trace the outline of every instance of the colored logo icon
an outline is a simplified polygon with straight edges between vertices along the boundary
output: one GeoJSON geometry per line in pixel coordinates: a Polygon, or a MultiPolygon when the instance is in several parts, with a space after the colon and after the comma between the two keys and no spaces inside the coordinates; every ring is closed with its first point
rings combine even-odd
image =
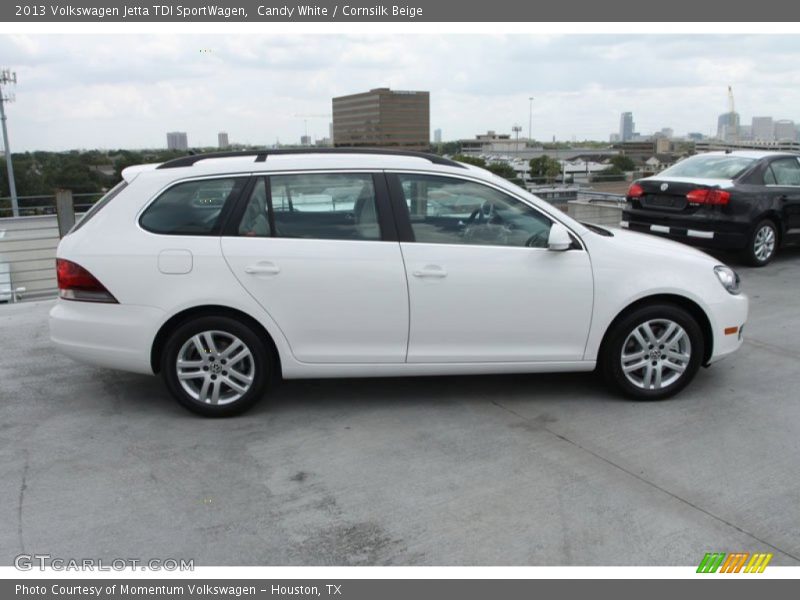
{"type": "Polygon", "coordinates": [[[763,573],[773,556],[772,553],[752,553],[742,553],[706,553],[695,572],[699,573],[763,573]]]}

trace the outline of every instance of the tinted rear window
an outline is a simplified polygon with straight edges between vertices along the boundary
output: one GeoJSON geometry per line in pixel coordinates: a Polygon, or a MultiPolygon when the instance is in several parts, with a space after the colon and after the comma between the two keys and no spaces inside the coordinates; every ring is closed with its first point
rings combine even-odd
{"type": "Polygon", "coordinates": [[[237,197],[247,180],[241,177],[235,178],[230,177],[190,181],[176,184],[165,191],[146,209],[139,222],[143,228],[154,233],[178,235],[215,235],[219,233],[221,213],[228,200],[237,197]]]}
{"type": "Polygon", "coordinates": [[[726,155],[697,155],[684,160],[663,171],[658,175],[666,175],[676,177],[693,177],[717,179],[734,179],[755,163],[755,159],[740,156],[726,155]]]}

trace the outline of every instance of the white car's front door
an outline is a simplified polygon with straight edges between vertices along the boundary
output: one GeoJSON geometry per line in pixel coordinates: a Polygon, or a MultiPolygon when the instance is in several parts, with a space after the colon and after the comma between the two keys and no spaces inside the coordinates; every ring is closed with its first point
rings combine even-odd
{"type": "Polygon", "coordinates": [[[263,307],[284,333],[295,357],[300,361],[311,363],[401,363],[405,360],[408,335],[408,308],[407,285],[398,241],[382,241],[377,209],[375,180],[371,174],[348,173],[306,174],[275,175],[256,180],[235,235],[222,236],[222,247],[225,258],[240,283],[263,307]]]}
{"type": "Polygon", "coordinates": [[[593,300],[593,278],[588,254],[578,246],[563,252],[548,251],[547,240],[552,221],[545,215],[519,200],[491,187],[462,179],[414,174],[390,175],[395,194],[402,194],[409,212],[414,241],[401,243],[410,295],[410,326],[408,362],[526,362],[582,360],[591,320],[593,300]]]}

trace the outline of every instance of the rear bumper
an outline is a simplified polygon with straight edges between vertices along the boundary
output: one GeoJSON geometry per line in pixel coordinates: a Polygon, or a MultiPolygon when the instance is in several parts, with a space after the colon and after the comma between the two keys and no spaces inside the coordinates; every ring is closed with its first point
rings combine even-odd
{"type": "Polygon", "coordinates": [[[669,215],[656,215],[648,214],[644,211],[635,211],[625,210],[622,217],[621,226],[634,231],[649,233],[687,244],[700,247],[733,250],[743,249],[747,244],[749,233],[749,223],[718,219],[681,217],[669,215]]]}
{"type": "Polygon", "coordinates": [[[163,311],[152,307],[80,302],[59,299],[50,311],[49,320],[51,340],[58,351],[78,361],[98,366],[146,374],[153,374],[150,362],[152,343],[164,317],[163,311]]]}

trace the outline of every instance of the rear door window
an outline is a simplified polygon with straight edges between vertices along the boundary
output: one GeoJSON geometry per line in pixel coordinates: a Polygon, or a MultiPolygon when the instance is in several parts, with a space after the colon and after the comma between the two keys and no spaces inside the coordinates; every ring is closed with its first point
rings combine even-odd
{"type": "Polygon", "coordinates": [[[247,181],[244,177],[230,177],[188,181],[176,184],[163,192],[146,210],[140,220],[141,226],[148,231],[160,234],[183,235],[219,235],[222,212],[227,203],[238,196],[247,181]]]}
{"type": "Polygon", "coordinates": [[[770,169],[772,173],[771,177],[765,175],[765,183],[782,186],[800,186],[800,164],[796,158],[790,157],[773,160],[770,165],[770,169]]]}
{"type": "Polygon", "coordinates": [[[376,194],[372,175],[347,173],[313,173],[292,175],[276,175],[270,177],[271,204],[274,220],[274,230],[273,235],[277,237],[340,240],[380,240],[381,236],[376,207],[376,194]]]}

